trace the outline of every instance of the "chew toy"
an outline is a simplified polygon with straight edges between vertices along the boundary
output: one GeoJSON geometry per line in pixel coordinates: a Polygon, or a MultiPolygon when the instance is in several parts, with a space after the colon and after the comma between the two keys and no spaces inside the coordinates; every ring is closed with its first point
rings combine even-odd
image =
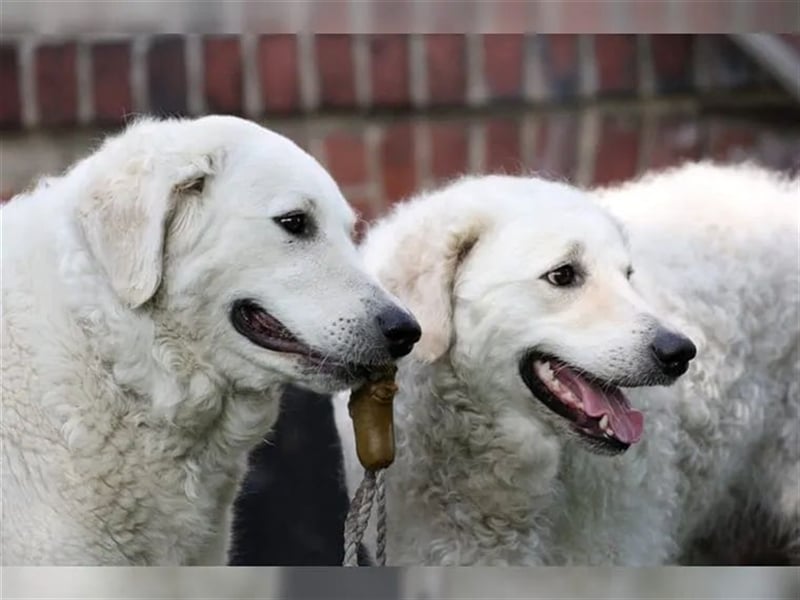
{"type": "Polygon", "coordinates": [[[375,559],[378,566],[386,565],[386,533],[387,527],[384,470],[393,463],[395,453],[393,415],[393,400],[397,390],[394,378],[397,370],[394,365],[385,370],[376,373],[361,387],[352,391],[348,406],[349,413],[353,422],[357,456],[365,470],[364,477],[353,498],[345,521],[344,542],[344,566],[358,566],[357,550],[362,540],[368,524],[374,500],[377,504],[377,514],[375,559]]]}
{"type": "Polygon", "coordinates": [[[393,418],[393,400],[398,388],[394,380],[397,367],[393,366],[383,372],[375,375],[371,380],[352,392],[348,405],[349,413],[353,422],[357,455],[362,466],[369,471],[376,471],[387,468],[393,462],[395,452],[393,418]]]}

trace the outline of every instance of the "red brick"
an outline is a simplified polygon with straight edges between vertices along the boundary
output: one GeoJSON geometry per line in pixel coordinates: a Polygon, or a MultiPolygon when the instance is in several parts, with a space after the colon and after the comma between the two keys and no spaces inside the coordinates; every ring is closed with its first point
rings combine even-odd
{"type": "Polygon", "coordinates": [[[355,72],[352,49],[353,36],[344,34],[332,34],[328,35],[315,35],[316,60],[319,79],[320,105],[324,107],[341,108],[350,108],[356,105],[355,72]]]}
{"type": "Polygon", "coordinates": [[[264,107],[267,112],[286,113],[298,111],[301,103],[299,77],[297,40],[295,34],[278,34],[260,37],[258,45],[258,71],[264,107]]]}
{"type": "Polygon", "coordinates": [[[204,91],[209,112],[241,114],[243,106],[243,85],[241,49],[238,37],[230,36],[211,37],[204,40],[204,91]]]}
{"type": "Polygon", "coordinates": [[[429,126],[431,145],[431,159],[430,168],[432,177],[439,182],[454,178],[468,172],[469,139],[468,124],[464,122],[453,121],[431,122],[429,126]]]}
{"type": "Polygon", "coordinates": [[[333,177],[340,186],[356,185],[365,183],[368,179],[366,161],[366,149],[363,137],[359,134],[339,131],[328,135],[324,142],[325,148],[326,165],[333,177]]]}
{"type": "Polygon", "coordinates": [[[758,143],[758,129],[752,124],[740,122],[730,122],[723,121],[711,124],[710,158],[723,162],[739,162],[748,158],[758,143]]]}
{"type": "Polygon", "coordinates": [[[486,122],[486,167],[489,172],[519,173],[521,169],[520,144],[520,124],[518,120],[497,118],[486,122]]]}
{"type": "Polygon", "coordinates": [[[19,127],[21,123],[21,106],[19,76],[19,65],[16,47],[9,44],[1,44],[0,49],[0,87],[3,91],[0,95],[0,128],[5,129],[19,127]]]}
{"type": "Polygon", "coordinates": [[[569,34],[539,35],[539,42],[542,48],[542,52],[545,80],[549,94],[555,99],[568,99],[573,98],[578,94],[579,72],[578,47],[578,36],[569,34]]]}
{"type": "Polygon", "coordinates": [[[693,68],[694,36],[690,35],[654,35],[650,37],[656,88],[659,92],[664,93],[687,91],[693,88],[693,68]]]}
{"type": "Polygon", "coordinates": [[[125,117],[133,111],[133,103],[131,85],[131,51],[129,42],[95,43],[91,48],[92,80],[92,92],[95,115],[95,119],[102,123],[120,123],[124,121],[125,117]]]}
{"type": "Polygon", "coordinates": [[[372,92],[372,105],[379,106],[404,107],[410,105],[410,77],[408,36],[400,33],[395,35],[373,35],[369,41],[371,86],[372,92]]]}
{"type": "Polygon", "coordinates": [[[380,146],[381,179],[383,190],[387,203],[391,203],[409,196],[415,191],[417,183],[416,179],[414,145],[414,133],[412,124],[406,122],[389,125],[384,131],[380,146]]]}
{"type": "Polygon", "coordinates": [[[607,116],[602,119],[599,139],[595,151],[594,176],[593,181],[594,185],[605,185],[628,180],[637,174],[639,155],[641,126],[638,118],[628,117],[607,116]]]}
{"type": "Polygon", "coordinates": [[[425,58],[427,69],[427,79],[429,103],[434,106],[447,105],[461,105],[465,103],[466,97],[467,68],[466,57],[466,43],[464,34],[431,34],[424,36],[425,48],[425,58]]]}
{"type": "Polygon", "coordinates": [[[533,170],[545,176],[570,180],[574,177],[577,163],[577,143],[579,132],[578,118],[575,113],[550,113],[542,118],[539,124],[535,142],[533,162],[530,166],[533,170]]]}
{"type": "Polygon", "coordinates": [[[638,79],[637,72],[637,52],[636,37],[632,35],[604,34],[595,36],[594,40],[597,74],[598,93],[603,94],[624,93],[631,94],[636,92],[638,79]]]}
{"type": "Polygon", "coordinates": [[[686,161],[701,159],[704,137],[700,126],[696,118],[667,115],[659,119],[656,128],[655,139],[646,168],[658,170],[678,165],[686,161]]]}
{"type": "Polygon", "coordinates": [[[77,96],[76,59],[77,51],[75,42],[40,46],[36,51],[36,93],[41,124],[48,126],[57,126],[70,125],[76,123],[78,102],[77,96]]]}
{"type": "Polygon", "coordinates": [[[490,34],[483,36],[484,66],[484,75],[490,97],[496,100],[501,99],[517,99],[522,96],[525,47],[525,36],[516,34],[490,34]]]}
{"type": "Polygon", "coordinates": [[[162,35],[155,37],[152,41],[147,55],[149,100],[151,112],[162,115],[175,116],[187,114],[187,76],[184,49],[184,40],[182,36],[176,35],[162,35]]]}

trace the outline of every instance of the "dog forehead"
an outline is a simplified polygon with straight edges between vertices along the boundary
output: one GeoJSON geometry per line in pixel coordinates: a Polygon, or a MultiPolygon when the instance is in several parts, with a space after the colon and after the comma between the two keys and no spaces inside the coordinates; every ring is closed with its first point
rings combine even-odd
{"type": "Polygon", "coordinates": [[[588,201],[573,202],[569,199],[553,200],[538,200],[532,201],[497,224],[497,243],[514,251],[520,246],[533,249],[546,245],[552,248],[579,243],[584,246],[626,243],[626,237],[622,228],[606,211],[588,201]]]}
{"type": "Polygon", "coordinates": [[[550,211],[541,205],[532,210],[519,213],[513,219],[499,223],[480,240],[464,266],[464,278],[471,280],[477,278],[475,285],[489,286],[540,277],[545,271],[555,267],[562,261],[578,260],[586,264],[606,263],[616,265],[627,262],[628,252],[619,228],[610,216],[590,205],[583,204],[574,207],[549,205],[550,211]]]}
{"type": "Polygon", "coordinates": [[[343,221],[349,224],[355,221],[355,214],[333,179],[317,160],[289,139],[272,131],[260,127],[244,136],[230,140],[224,150],[226,167],[231,179],[236,185],[247,189],[263,191],[269,195],[286,194],[300,198],[311,204],[315,212],[334,221],[343,221]]]}

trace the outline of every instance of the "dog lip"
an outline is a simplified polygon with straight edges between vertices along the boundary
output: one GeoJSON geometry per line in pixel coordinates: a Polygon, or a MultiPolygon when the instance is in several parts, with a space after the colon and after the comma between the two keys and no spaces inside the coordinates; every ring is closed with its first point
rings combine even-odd
{"type": "Polygon", "coordinates": [[[262,348],[278,352],[297,355],[309,367],[317,373],[324,373],[341,380],[358,381],[367,379],[371,374],[385,370],[389,363],[372,364],[352,362],[326,354],[303,343],[284,325],[276,318],[269,313],[257,302],[251,299],[238,299],[232,304],[229,315],[232,325],[237,332],[254,344],[262,348]]]}
{"type": "MultiPolygon", "coordinates": [[[[578,422],[585,416],[577,411],[572,409],[556,397],[537,376],[532,368],[534,361],[548,361],[567,364],[555,357],[533,350],[525,354],[519,362],[519,371],[522,379],[526,386],[535,398],[551,411],[570,422],[573,429],[588,445],[590,450],[602,454],[618,454],[628,450],[630,444],[615,438],[596,433],[578,422]]],[[[613,384],[592,378],[595,383],[608,386],[613,384]]]]}
{"type": "Polygon", "coordinates": [[[300,341],[290,330],[255,301],[250,299],[235,300],[230,310],[230,320],[235,330],[257,346],[274,351],[298,354],[312,358],[317,356],[321,357],[321,354],[300,341]]]}

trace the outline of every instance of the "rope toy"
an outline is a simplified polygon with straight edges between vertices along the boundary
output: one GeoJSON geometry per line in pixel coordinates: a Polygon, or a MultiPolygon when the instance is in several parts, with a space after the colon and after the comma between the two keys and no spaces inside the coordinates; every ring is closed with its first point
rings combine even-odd
{"type": "Polygon", "coordinates": [[[361,387],[352,392],[348,407],[353,424],[358,458],[365,470],[363,478],[351,502],[344,529],[344,566],[358,566],[358,546],[362,542],[372,511],[373,505],[376,501],[377,523],[376,560],[377,566],[386,566],[386,505],[384,471],[393,462],[395,453],[393,419],[393,400],[397,390],[394,378],[397,368],[393,366],[386,371],[377,374],[361,387]]]}

